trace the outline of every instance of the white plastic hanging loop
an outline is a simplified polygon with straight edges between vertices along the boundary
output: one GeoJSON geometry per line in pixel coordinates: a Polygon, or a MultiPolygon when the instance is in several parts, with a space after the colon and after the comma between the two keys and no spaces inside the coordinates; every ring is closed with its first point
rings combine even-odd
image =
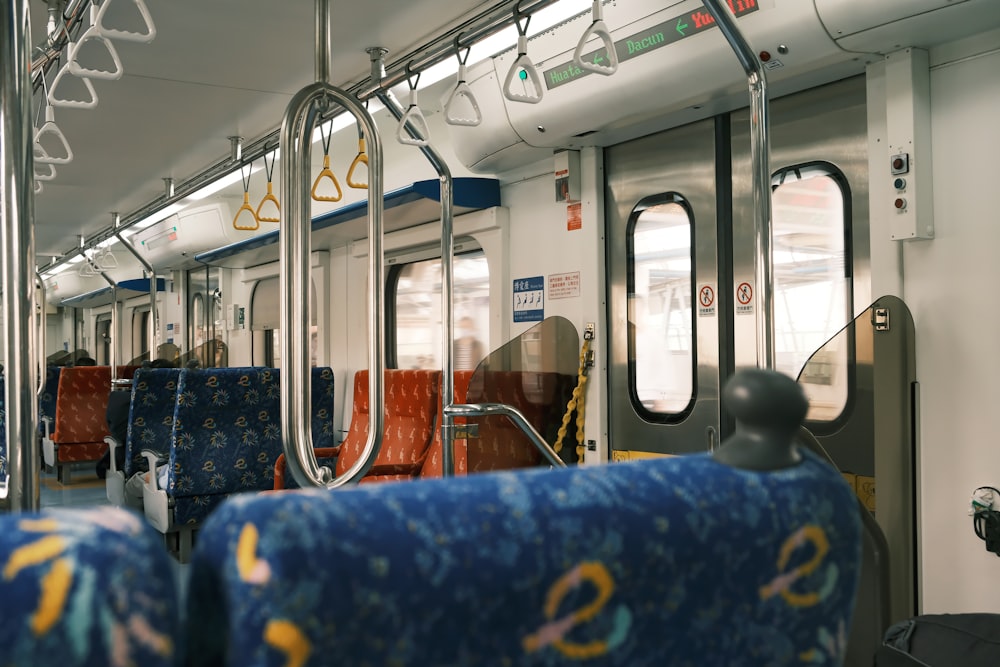
{"type": "Polygon", "coordinates": [[[50,181],[56,179],[56,170],[54,166],[51,162],[43,162],[39,160],[39,156],[47,156],[45,149],[36,143],[33,147],[34,161],[34,169],[33,176],[36,181],[50,181]]]}
{"type": "Polygon", "coordinates": [[[456,86],[452,91],[445,105],[445,120],[448,124],[458,126],[479,126],[482,121],[482,114],[477,100],[467,82],[467,68],[466,64],[470,51],[468,47],[463,50],[459,48],[456,53],[459,63],[457,82],[456,86]],[[465,111],[471,108],[472,118],[465,115],[459,115],[460,107],[465,107],[465,111]]]}
{"type": "Polygon", "coordinates": [[[581,37],[574,52],[573,61],[576,66],[583,70],[604,75],[614,74],[617,70],[619,62],[614,43],[606,24],[603,20],[603,13],[601,0],[593,0],[592,10],[593,22],[581,37]],[[597,37],[601,40],[603,47],[603,53],[599,50],[592,54],[592,60],[585,60],[583,52],[587,42],[593,37],[597,37]]]}
{"type": "Polygon", "coordinates": [[[36,195],[42,193],[43,191],[43,186],[42,182],[41,182],[36,179],[35,181],[34,179],[34,192],[36,195]]]}
{"type": "MultiPolygon", "coordinates": [[[[54,108],[50,105],[46,105],[45,117],[46,121],[34,136],[34,141],[41,150],[39,154],[36,150],[35,161],[45,164],[67,164],[72,161],[74,156],[63,132],[54,121],[54,108]],[[47,139],[52,136],[61,144],[62,156],[52,154],[42,146],[43,138],[47,139]]],[[[51,140],[46,142],[52,144],[51,140]]]]}
{"type": "Polygon", "coordinates": [[[515,9],[515,23],[518,33],[518,56],[509,70],[503,86],[503,94],[508,100],[527,103],[536,104],[543,100],[544,90],[537,68],[527,55],[527,30],[531,17],[527,17],[522,28],[519,9],[515,9]],[[522,89],[526,92],[515,92],[513,85],[516,78],[522,82],[522,89]],[[531,91],[527,90],[529,82],[531,87],[531,91]]]}
{"type": "MultiPolygon", "coordinates": [[[[54,107],[71,108],[92,109],[96,107],[98,103],[98,99],[97,94],[89,78],[79,78],[86,88],[89,98],[83,100],[60,97],[60,85],[64,78],[68,75],[75,79],[70,71],[67,64],[60,68],[56,76],[53,81],[52,87],[48,89],[47,99],[50,105],[54,107]]],[[[68,47],[68,52],[72,52],[75,46],[71,44],[68,47]]]]}
{"type": "Polygon", "coordinates": [[[420,78],[419,72],[415,77],[408,77],[407,81],[410,89],[410,99],[408,108],[400,120],[397,130],[397,139],[402,144],[421,147],[428,146],[430,133],[426,120],[419,107],[418,102],[417,86],[420,78]],[[409,132],[406,126],[409,125],[409,132]]]}
{"type": "Polygon", "coordinates": [[[90,7],[91,15],[91,26],[81,35],[79,39],[68,51],[67,66],[70,72],[76,76],[102,80],[119,80],[123,74],[123,67],[117,51],[112,43],[101,30],[99,24],[99,10],[93,3],[90,7]],[[114,66],[114,70],[93,69],[82,66],[78,61],[82,47],[88,42],[100,43],[106,50],[111,59],[114,66]]]}
{"type": "Polygon", "coordinates": [[[128,41],[147,43],[151,42],[156,36],[156,29],[148,9],[142,0],[132,0],[145,24],[145,32],[134,32],[109,28],[105,22],[107,10],[116,0],[104,0],[97,17],[97,26],[103,35],[110,38],[128,41]]]}

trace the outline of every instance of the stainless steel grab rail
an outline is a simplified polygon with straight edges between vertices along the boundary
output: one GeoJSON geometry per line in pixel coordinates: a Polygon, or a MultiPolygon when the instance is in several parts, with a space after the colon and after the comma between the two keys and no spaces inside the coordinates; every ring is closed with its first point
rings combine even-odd
{"type": "Polygon", "coordinates": [[[444,408],[444,414],[453,417],[466,417],[500,415],[506,416],[521,430],[528,436],[534,446],[539,450],[553,467],[567,467],[565,463],[518,409],[510,405],[491,403],[483,403],[481,404],[451,405],[444,408]]]}
{"type": "Polygon", "coordinates": [[[283,361],[281,403],[282,434],[288,467],[299,486],[335,488],[358,480],[371,468],[381,446],[384,428],[384,349],[383,278],[384,268],[383,245],[383,148],[374,120],[357,98],[330,84],[330,0],[316,0],[316,82],[305,87],[292,98],[284,114],[280,135],[282,162],[281,199],[281,232],[279,236],[279,273],[281,321],[287,324],[281,329],[280,350],[283,361]],[[309,293],[311,208],[309,186],[312,129],[332,104],[340,105],[355,116],[362,128],[368,147],[370,162],[368,194],[368,266],[369,396],[368,435],[361,457],[342,475],[333,480],[329,468],[320,468],[313,450],[309,409],[311,403],[309,333],[309,293]]]}
{"type": "Polygon", "coordinates": [[[769,133],[769,111],[766,74],[761,62],[740,31],[732,14],[725,8],[723,0],[703,0],[704,5],[716,21],[747,75],[750,98],[750,121],[752,177],[755,218],[755,286],[757,302],[757,345],[758,367],[775,369],[775,344],[773,331],[774,309],[773,293],[774,281],[771,235],[772,220],[769,133]]]}
{"type": "Polygon", "coordinates": [[[9,472],[7,494],[13,511],[37,510],[39,505],[39,488],[38,483],[39,453],[34,441],[37,403],[34,393],[37,332],[33,327],[35,250],[32,224],[34,219],[33,168],[29,55],[30,19],[27,0],[4,0],[0,5],[0,144],[0,238],[4,294],[2,312],[4,323],[3,342],[6,354],[5,383],[6,428],[9,472]]]}

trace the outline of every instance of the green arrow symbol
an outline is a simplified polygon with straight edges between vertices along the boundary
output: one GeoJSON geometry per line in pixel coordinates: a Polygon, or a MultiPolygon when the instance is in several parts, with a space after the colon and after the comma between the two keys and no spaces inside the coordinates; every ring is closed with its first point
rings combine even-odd
{"type": "Polygon", "coordinates": [[[677,23],[676,30],[682,37],[686,36],[684,32],[689,26],[688,24],[682,23],[682,19],[679,18],[677,23]]]}

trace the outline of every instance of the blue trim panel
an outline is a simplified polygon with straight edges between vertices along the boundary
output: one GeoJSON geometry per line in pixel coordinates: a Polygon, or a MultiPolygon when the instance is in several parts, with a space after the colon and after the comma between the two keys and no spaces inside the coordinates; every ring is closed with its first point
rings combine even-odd
{"type": "MultiPolygon", "coordinates": [[[[454,178],[453,187],[454,207],[478,210],[500,206],[500,192],[499,181],[495,179],[472,177],[454,178]]],[[[204,264],[214,265],[223,260],[253,250],[276,244],[278,240],[278,229],[196,255],[193,259],[204,264]]],[[[386,211],[423,199],[440,201],[440,180],[428,179],[385,193],[384,198],[384,207],[386,211]]],[[[368,200],[362,200],[347,205],[312,219],[312,230],[316,231],[359,218],[368,216],[368,200]]]]}
{"type": "MultiPolygon", "coordinates": [[[[93,307],[110,304],[112,299],[112,289],[109,285],[77,296],[69,297],[61,301],[59,305],[71,307],[93,307]]],[[[120,301],[149,293],[149,278],[136,278],[117,282],[118,296],[120,301]]],[[[158,292],[165,291],[166,285],[164,278],[157,278],[156,287],[158,292]]]]}

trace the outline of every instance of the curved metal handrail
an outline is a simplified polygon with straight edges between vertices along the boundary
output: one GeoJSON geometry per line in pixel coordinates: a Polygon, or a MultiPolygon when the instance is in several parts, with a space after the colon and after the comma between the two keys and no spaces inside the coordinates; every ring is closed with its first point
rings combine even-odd
{"type": "Polygon", "coordinates": [[[289,325],[282,327],[280,344],[281,356],[284,361],[281,398],[282,435],[288,468],[300,486],[334,488],[357,481],[371,468],[381,446],[384,428],[384,387],[383,240],[383,148],[374,119],[354,96],[331,85],[329,68],[331,49],[329,0],[316,0],[316,82],[305,87],[292,98],[284,114],[280,136],[282,163],[281,199],[285,204],[282,210],[279,271],[281,320],[289,325]],[[308,292],[310,276],[310,198],[307,181],[310,166],[312,129],[330,102],[336,103],[355,116],[364,133],[370,153],[368,255],[369,400],[368,435],[360,458],[343,474],[332,480],[329,468],[320,468],[313,450],[309,409],[311,402],[309,328],[309,300],[300,297],[308,292]]]}
{"type": "Polygon", "coordinates": [[[450,405],[444,409],[444,415],[454,417],[466,417],[500,415],[506,416],[522,431],[526,434],[532,443],[554,467],[567,467],[565,463],[518,409],[510,405],[495,403],[482,403],[478,404],[450,405]]]}

